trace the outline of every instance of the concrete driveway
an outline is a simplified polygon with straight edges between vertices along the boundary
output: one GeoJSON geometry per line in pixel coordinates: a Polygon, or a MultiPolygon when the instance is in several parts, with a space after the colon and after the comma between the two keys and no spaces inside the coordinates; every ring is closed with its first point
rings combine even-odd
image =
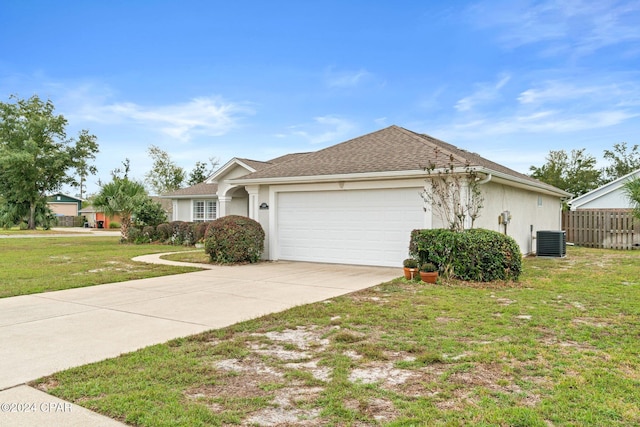
{"type": "MultiPolygon", "coordinates": [[[[232,267],[214,266],[199,272],[16,297],[0,299],[0,426],[17,426],[46,424],[50,426],[112,426],[121,424],[23,385],[29,381],[68,368],[101,360],[172,339],[226,326],[298,305],[320,301],[376,285],[402,275],[400,269],[280,261],[232,267]]],[[[137,258],[149,262],[160,262],[158,254],[137,258]]]]}

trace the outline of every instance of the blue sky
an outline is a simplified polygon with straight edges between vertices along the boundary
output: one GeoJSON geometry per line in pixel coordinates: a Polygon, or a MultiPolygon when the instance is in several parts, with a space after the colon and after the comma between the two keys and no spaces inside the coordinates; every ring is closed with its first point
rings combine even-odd
{"type": "MultiPolygon", "coordinates": [[[[541,166],[549,150],[582,148],[598,158],[616,143],[640,144],[640,1],[594,1],[434,1],[286,0],[67,1],[4,0],[0,4],[0,100],[7,101],[11,93],[26,99],[34,94],[53,100],[57,112],[68,118],[70,136],[85,128],[97,135],[101,150],[96,161],[101,179],[109,180],[109,172],[130,158],[133,177],[142,178],[152,164],[145,151],[153,143],[169,153],[177,164],[190,171],[196,161],[216,157],[223,163],[235,156],[266,160],[286,153],[314,151],[393,124],[434,136],[527,174],[530,165],[541,166]]],[[[89,184],[89,191],[97,191],[96,176],[89,184]]]]}

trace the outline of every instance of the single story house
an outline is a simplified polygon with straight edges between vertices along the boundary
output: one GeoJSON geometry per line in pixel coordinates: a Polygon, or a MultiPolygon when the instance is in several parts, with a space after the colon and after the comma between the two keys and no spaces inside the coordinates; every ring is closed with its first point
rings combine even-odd
{"type": "Polygon", "coordinates": [[[83,200],[79,198],[71,196],[61,193],[57,193],[48,197],[47,198],[47,204],[54,213],[58,216],[79,216],[79,211],[82,207],[83,200]]]}
{"type": "Polygon", "coordinates": [[[568,202],[572,211],[590,209],[631,209],[632,206],[624,191],[624,184],[628,181],[636,178],[640,178],[640,169],[639,169],[580,196],[575,198],[568,202]]]}
{"type": "Polygon", "coordinates": [[[204,182],[166,195],[173,202],[173,220],[205,221],[231,214],[244,215],[259,221],[266,233],[264,259],[388,266],[400,266],[403,259],[407,257],[410,233],[413,229],[448,227],[432,207],[427,205],[420,194],[431,175],[424,168],[433,167],[433,173],[454,167],[455,173],[461,173],[471,166],[481,178],[484,207],[474,226],[506,232],[517,241],[523,253],[535,252],[535,234],[537,230],[561,230],[561,202],[571,194],[427,135],[416,133],[398,126],[391,126],[378,131],[314,152],[287,155],[263,162],[236,157],[221,167],[204,182]],[[499,218],[509,218],[508,229],[499,218]]]}

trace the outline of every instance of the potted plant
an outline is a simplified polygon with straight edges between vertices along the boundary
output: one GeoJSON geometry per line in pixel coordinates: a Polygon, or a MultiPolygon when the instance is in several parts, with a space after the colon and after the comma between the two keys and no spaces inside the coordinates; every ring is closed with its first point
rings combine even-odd
{"type": "Polygon", "coordinates": [[[438,270],[435,264],[429,262],[425,262],[420,267],[420,276],[422,281],[428,283],[436,283],[438,275],[438,270]]]}
{"type": "Polygon", "coordinates": [[[404,275],[407,280],[413,280],[417,275],[419,270],[418,269],[418,261],[412,258],[408,258],[403,261],[404,271],[404,275]]]}

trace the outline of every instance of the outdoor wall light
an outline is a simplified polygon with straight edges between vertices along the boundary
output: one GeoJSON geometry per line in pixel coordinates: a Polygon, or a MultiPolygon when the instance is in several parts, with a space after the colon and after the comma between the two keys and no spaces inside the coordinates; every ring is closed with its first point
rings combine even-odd
{"type": "Polygon", "coordinates": [[[268,203],[264,202],[260,204],[259,209],[265,210],[263,209],[269,209],[268,203]]]}

